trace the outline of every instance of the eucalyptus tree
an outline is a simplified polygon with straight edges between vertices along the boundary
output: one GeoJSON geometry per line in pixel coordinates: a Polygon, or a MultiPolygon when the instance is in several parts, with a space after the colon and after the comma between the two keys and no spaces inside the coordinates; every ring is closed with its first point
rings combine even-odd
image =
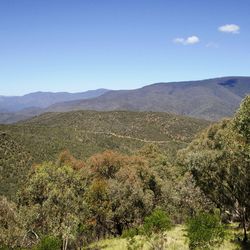
{"type": "Polygon", "coordinates": [[[73,169],[71,166],[63,165],[59,165],[51,163],[44,163],[35,167],[23,190],[19,193],[19,199],[20,209],[32,211],[33,215],[29,218],[27,227],[31,227],[36,234],[41,236],[46,235],[51,235],[60,238],[62,241],[62,246],[63,250],[66,250],[70,241],[75,239],[77,235],[77,230],[80,224],[84,222],[85,207],[84,195],[86,183],[82,171],[73,169]]]}
{"type": "Polygon", "coordinates": [[[250,96],[247,96],[242,102],[240,108],[232,119],[225,120],[211,126],[192,142],[188,148],[179,153],[179,161],[191,172],[196,183],[204,193],[208,197],[220,208],[224,211],[232,215],[236,215],[241,221],[244,231],[244,236],[243,240],[247,242],[247,223],[250,213],[250,179],[250,96]]]}

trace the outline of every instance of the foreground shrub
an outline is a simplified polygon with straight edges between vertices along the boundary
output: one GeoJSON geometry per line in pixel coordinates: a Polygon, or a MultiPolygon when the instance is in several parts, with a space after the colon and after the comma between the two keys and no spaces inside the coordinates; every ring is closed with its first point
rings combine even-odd
{"type": "Polygon", "coordinates": [[[130,228],[123,231],[122,236],[122,237],[127,239],[127,249],[130,250],[138,250],[143,249],[144,242],[143,241],[139,235],[141,234],[141,228],[140,228],[134,227],[136,228],[130,228]]]}
{"type": "Polygon", "coordinates": [[[156,234],[164,232],[167,230],[171,229],[171,221],[167,214],[163,210],[157,209],[150,215],[145,218],[145,221],[143,226],[144,232],[147,236],[151,236],[152,234],[156,234]]]}
{"type": "Polygon", "coordinates": [[[51,236],[47,236],[43,238],[39,244],[35,249],[36,250],[60,250],[61,248],[61,243],[59,239],[55,237],[51,236]]]}
{"type": "Polygon", "coordinates": [[[166,231],[171,229],[172,225],[171,221],[169,217],[164,210],[156,209],[152,214],[146,217],[144,222],[143,229],[144,234],[146,235],[146,239],[150,246],[150,249],[155,249],[162,250],[167,248],[167,238],[166,231]]]}
{"type": "Polygon", "coordinates": [[[221,245],[224,239],[225,235],[225,231],[223,225],[221,224],[219,216],[207,213],[201,213],[188,221],[187,226],[187,236],[189,239],[189,248],[192,249],[211,249],[215,246],[217,246],[221,245]]]}
{"type": "Polygon", "coordinates": [[[158,209],[157,209],[152,212],[152,214],[146,217],[145,216],[144,224],[139,228],[131,228],[123,232],[123,237],[128,239],[127,240],[127,248],[130,249],[143,249],[144,243],[147,242],[149,246],[150,249],[166,249],[167,238],[166,237],[166,231],[171,229],[172,225],[170,218],[168,216],[165,211],[158,209]]]}
{"type": "Polygon", "coordinates": [[[131,238],[136,236],[139,235],[140,232],[138,228],[130,228],[128,229],[123,231],[122,236],[124,238],[131,238]]]}

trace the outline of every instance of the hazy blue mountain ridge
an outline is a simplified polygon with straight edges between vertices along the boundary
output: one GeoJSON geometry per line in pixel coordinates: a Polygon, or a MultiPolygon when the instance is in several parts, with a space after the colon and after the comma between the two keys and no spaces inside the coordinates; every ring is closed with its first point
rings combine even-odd
{"type": "Polygon", "coordinates": [[[226,117],[232,116],[244,96],[250,93],[250,77],[243,77],[233,76],[231,77],[225,77],[195,81],[175,82],[165,83],[165,82],[148,85],[138,89],[130,90],[112,90],[108,91],[104,89],[73,94],[65,93],[43,93],[39,92],[24,96],[25,101],[21,102],[16,113],[10,113],[6,110],[17,108],[15,100],[10,98],[5,106],[3,101],[4,97],[0,97],[0,123],[10,123],[14,122],[47,112],[62,112],[80,110],[113,111],[117,110],[132,111],[150,111],[171,113],[205,119],[214,121],[226,117]]]}
{"type": "Polygon", "coordinates": [[[28,94],[21,96],[0,96],[0,112],[15,112],[20,111],[27,108],[46,108],[55,103],[69,101],[71,101],[79,99],[84,99],[93,98],[101,95],[108,91],[109,90],[103,89],[99,89],[95,90],[91,90],[84,92],[79,93],[57,92],[36,92],[28,94]]]}
{"type": "Polygon", "coordinates": [[[239,105],[240,102],[244,96],[250,92],[250,77],[225,77],[198,81],[179,82],[167,83],[157,83],[133,90],[126,90],[110,91],[96,98],[88,100],[80,100],[55,104],[50,106],[47,110],[49,112],[61,112],[75,110],[93,110],[104,111],[121,110],[144,111],[148,111],[167,112],[211,120],[217,120],[223,117],[231,116],[239,105]]]}

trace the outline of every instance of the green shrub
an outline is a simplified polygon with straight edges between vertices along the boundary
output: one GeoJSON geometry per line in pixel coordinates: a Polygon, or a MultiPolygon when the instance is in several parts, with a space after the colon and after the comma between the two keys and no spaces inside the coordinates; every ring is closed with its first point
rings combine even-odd
{"type": "Polygon", "coordinates": [[[223,225],[221,224],[220,217],[217,215],[206,213],[201,213],[188,221],[187,226],[187,236],[189,239],[189,248],[192,249],[211,249],[215,246],[217,246],[221,245],[224,239],[225,235],[225,231],[223,225]]]}
{"type": "Polygon", "coordinates": [[[170,230],[172,226],[171,220],[170,219],[166,212],[160,209],[155,209],[149,216],[145,217],[143,225],[136,227],[127,229],[122,232],[122,237],[127,239],[127,250],[139,250],[148,249],[156,249],[160,250],[167,249],[168,245],[167,239],[167,235],[166,231],[170,230]]]}
{"type": "Polygon", "coordinates": [[[5,246],[0,246],[0,250],[9,250],[9,248],[5,246]]]}
{"type": "Polygon", "coordinates": [[[48,236],[44,237],[35,249],[36,250],[60,250],[61,248],[61,243],[59,239],[55,237],[51,236],[48,236]]]}
{"type": "Polygon", "coordinates": [[[156,234],[161,233],[167,230],[171,229],[172,224],[170,219],[164,210],[156,209],[153,213],[145,218],[143,228],[144,233],[149,236],[153,234],[156,234]]]}
{"type": "Polygon", "coordinates": [[[122,234],[122,237],[125,238],[131,238],[137,236],[139,233],[139,229],[137,228],[131,228],[124,230],[122,234]]]}

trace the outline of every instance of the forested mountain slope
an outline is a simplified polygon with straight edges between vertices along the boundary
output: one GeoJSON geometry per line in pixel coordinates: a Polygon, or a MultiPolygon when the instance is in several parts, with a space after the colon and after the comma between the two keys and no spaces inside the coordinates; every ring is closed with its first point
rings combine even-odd
{"type": "Polygon", "coordinates": [[[27,121],[18,123],[14,125],[0,125],[1,141],[1,171],[4,173],[3,178],[8,179],[0,183],[6,184],[6,190],[9,189],[8,185],[12,185],[19,174],[19,169],[24,176],[33,163],[39,163],[55,159],[61,151],[67,149],[76,157],[80,159],[85,159],[95,153],[109,149],[130,154],[138,150],[143,146],[150,143],[158,145],[170,158],[174,156],[177,150],[186,146],[194,137],[196,133],[209,125],[208,121],[173,115],[165,113],[143,112],[128,112],[124,111],[114,112],[74,111],[75,112],[57,113],[47,113],[27,121]],[[11,175],[15,177],[13,180],[11,175]]]}

